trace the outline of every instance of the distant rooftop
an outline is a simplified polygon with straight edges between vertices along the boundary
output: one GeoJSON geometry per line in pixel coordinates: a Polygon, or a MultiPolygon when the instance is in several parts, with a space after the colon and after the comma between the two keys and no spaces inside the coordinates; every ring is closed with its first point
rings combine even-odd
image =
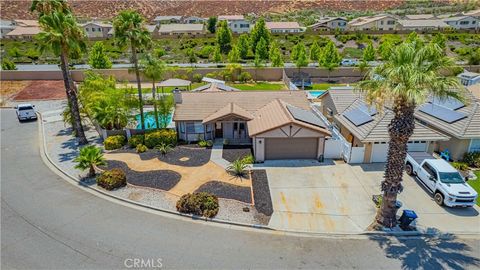
{"type": "Polygon", "coordinates": [[[220,15],[222,16],[218,16],[218,20],[244,20],[244,16],[242,15],[220,15]]]}
{"type": "Polygon", "coordinates": [[[266,28],[269,29],[296,29],[301,28],[298,22],[266,22],[266,28]]]}

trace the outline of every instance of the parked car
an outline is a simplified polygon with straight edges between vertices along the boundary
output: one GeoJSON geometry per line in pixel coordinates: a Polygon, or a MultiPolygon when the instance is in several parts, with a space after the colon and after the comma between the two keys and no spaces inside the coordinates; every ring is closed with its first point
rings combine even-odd
{"type": "Polygon", "coordinates": [[[358,60],[356,59],[343,59],[341,62],[341,66],[354,66],[358,64],[358,60]]]}
{"type": "Polygon", "coordinates": [[[437,159],[425,152],[408,152],[406,160],[406,171],[409,175],[416,176],[425,187],[433,194],[435,202],[439,205],[445,205],[449,207],[472,207],[476,202],[478,195],[476,191],[465,182],[469,178],[464,178],[459,172],[446,161],[442,159],[437,159]]]}
{"type": "Polygon", "coordinates": [[[17,117],[19,120],[19,121],[35,119],[34,120],[38,119],[34,108],[35,106],[31,104],[17,104],[19,105],[15,106],[17,117]]]}

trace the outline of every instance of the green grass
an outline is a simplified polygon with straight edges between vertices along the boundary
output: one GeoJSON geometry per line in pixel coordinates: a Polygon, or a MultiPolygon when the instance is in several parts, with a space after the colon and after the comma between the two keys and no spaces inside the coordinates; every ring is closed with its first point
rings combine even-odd
{"type": "Polygon", "coordinates": [[[363,50],[361,49],[355,48],[351,48],[347,47],[346,49],[345,47],[342,53],[342,54],[344,58],[362,58],[363,54],[363,50]]]}
{"type": "MultiPolygon", "coordinates": [[[[474,171],[477,178],[476,180],[471,180],[467,182],[468,184],[480,194],[480,170],[474,171]]],[[[477,201],[476,203],[479,207],[480,205],[480,199],[477,198],[477,201]]]]}
{"type": "Polygon", "coordinates": [[[321,83],[317,84],[313,84],[310,90],[328,90],[330,87],[335,86],[346,86],[346,84],[338,84],[324,83],[321,83]]]}
{"type": "Polygon", "coordinates": [[[260,83],[256,83],[236,84],[228,84],[228,85],[241,90],[246,91],[256,90],[267,91],[275,91],[286,90],[286,86],[282,83],[278,83],[258,82],[260,83]]]}

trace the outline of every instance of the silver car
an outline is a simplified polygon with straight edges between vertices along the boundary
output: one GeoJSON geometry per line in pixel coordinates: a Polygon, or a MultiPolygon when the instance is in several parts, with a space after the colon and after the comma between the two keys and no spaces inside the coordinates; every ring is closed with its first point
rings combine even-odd
{"type": "Polygon", "coordinates": [[[31,104],[17,104],[19,105],[15,106],[17,116],[19,120],[19,121],[28,120],[36,120],[37,118],[37,116],[34,108],[35,106],[31,104]]]}

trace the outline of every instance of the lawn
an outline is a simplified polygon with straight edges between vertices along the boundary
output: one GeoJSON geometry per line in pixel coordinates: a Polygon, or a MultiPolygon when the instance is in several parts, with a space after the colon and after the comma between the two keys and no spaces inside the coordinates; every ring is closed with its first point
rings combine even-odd
{"type": "MultiPolygon", "coordinates": [[[[475,171],[476,178],[478,179],[469,181],[467,183],[473,188],[480,194],[480,170],[475,171]]],[[[476,203],[479,207],[480,205],[480,199],[477,198],[477,201],[476,203]]]]}
{"type": "Polygon", "coordinates": [[[346,49],[345,47],[342,53],[342,54],[344,58],[362,58],[363,54],[363,50],[362,49],[354,48],[347,47],[346,49]]]}
{"type": "Polygon", "coordinates": [[[241,90],[246,91],[254,90],[267,91],[274,91],[287,90],[286,86],[282,83],[281,83],[260,82],[258,83],[235,84],[228,84],[228,85],[241,90]]]}
{"type": "Polygon", "coordinates": [[[331,87],[336,86],[346,86],[346,84],[339,84],[323,83],[319,83],[317,84],[313,84],[311,88],[311,90],[327,90],[331,87]]]}

